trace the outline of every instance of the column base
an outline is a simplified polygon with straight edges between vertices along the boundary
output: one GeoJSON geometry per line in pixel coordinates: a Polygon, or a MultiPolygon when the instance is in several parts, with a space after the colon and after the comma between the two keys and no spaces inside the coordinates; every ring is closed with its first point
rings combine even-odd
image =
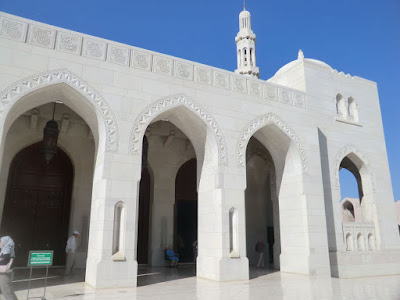
{"type": "Polygon", "coordinates": [[[330,252],[330,258],[332,274],[332,277],[344,278],[368,277],[373,276],[396,275],[400,275],[400,250],[387,250],[385,251],[358,251],[336,252],[330,252]]]}
{"type": "Polygon", "coordinates": [[[197,277],[209,279],[219,281],[228,281],[249,280],[249,263],[247,257],[241,258],[223,258],[213,257],[199,256],[197,259],[197,277]]]}
{"type": "Polygon", "coordinates": [[[106,260],[97,261],[92,259],[88,258],[87,262],[86,271],[86,277],[84,281],[95,288],[127,287],[137,287],[137,274],[138,266],[137,261],[133,260],[129,261],[120,261],[106,260]]]}

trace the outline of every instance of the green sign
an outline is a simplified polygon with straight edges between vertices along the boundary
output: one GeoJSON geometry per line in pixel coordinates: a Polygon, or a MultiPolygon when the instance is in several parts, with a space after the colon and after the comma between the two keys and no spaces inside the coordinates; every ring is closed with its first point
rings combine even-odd
{"type": "Polygon", "coordinates": [[[53,251],[49,251],[43,250],[45,251],[30,251],[29,254],[28,262],[28,266],[51,266],[53,261],[53,251]]]}

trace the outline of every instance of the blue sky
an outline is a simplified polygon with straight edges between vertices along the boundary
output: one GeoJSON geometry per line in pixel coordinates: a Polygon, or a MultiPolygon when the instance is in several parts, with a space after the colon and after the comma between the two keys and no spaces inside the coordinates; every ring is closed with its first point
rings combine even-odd
{"type": "MultiPolygon", "coordinates": [[[[400,1],[396,0],[377,1],[373,0],[354,0],[316,1],[284,0],[278,1],[248,0],[246,6],[252,15],[252,25],[257,37],[257,63],[260,68],[262,79],[268,79],[282,66],[288,62],[296,59],[298,49],[302,48],[306,57],[322,60],[338,70],[375,81],[378,85],[395,200],[400,199],[400,142],[399,125],[397,116],[400,111],[400,98],[398,90],[400,83],[400,1]]],[[[235,47],[234,38],[238,30],[238,15],[242,9],[244,3],[239,0],[216,0],[124,1],[98,1],[0,0],[0,10],[9,13],[61,27],[206,64],[233,71],[236,67],[235,47]]],[[[349,196],[355,196],[351,187],[345,194],[349,196]]]]}

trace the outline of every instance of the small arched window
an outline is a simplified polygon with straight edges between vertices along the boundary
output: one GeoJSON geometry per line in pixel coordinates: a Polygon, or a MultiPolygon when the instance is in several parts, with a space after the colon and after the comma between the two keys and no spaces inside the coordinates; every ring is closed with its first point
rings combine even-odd
{"type": "Polygon", "coordinates": [[[336,108],[337,116],[342,119],[346,119],[347,117],[347,109],[346,105],[345,100],[341,94],[337,94],[336,99],[336,108]]]}
{"type": "Polygon", "coordinates": [[[343,222],[354,222],[355,220],[355,216],[354,207],[352,203],[348,201],[345,201],[343,204],[343,222]]]}
{"type": "Polygon", "coordinates": [[[250,65],[253,66],[253,50],[254,49],[250,48],[250,54],[249,52],[250,61],[250,65]]]}
{"type": "Polygon", "coordinates": [[[376,250],[376,243],[375,238],[373,234],[369,234],[368,237],[368,242],[369,250],[372,251],[376,250]]]}
{"type": "Polygon", "coordinates": [[[244,65],[247,66],[247,48],[245,48],[243,49],[244,61],[244,65]]]}
{"type": "Polygon", "coordinates": [[[364,243],[364,239],[361,233],[359,235],[358,233],[357,240],[357,245],[358,251],[363,251],[365,250],[364,243]]]}
{"type": "Polygon", "coordinates": [[[348,117],[350,121],[358,122],[358,107],[356,101],[351,97],[349,97],[348,100],[348,117]]]}
{"type": "Polygon", "coordinates": [[[229,210],[229,241],[230,257],[239,257],[239,253],[238,234],[238,220],[237,211],[234,207],[229,210]]]}
{"type": "Polygon", "coordinates": [[[123,253],[123,249],[125,234],[124,226],[125,222],[125,206],[124,202],[121,201],[115,204],[114,211],[113,234],[113,239],[112,252],[113,256],[118,256],[118,258],[122,258],[124,257],[123,253]]]}
{"type": "Polygon", "coordinates": [[[349,232],[346,236],[346,251],[353,251],[354,249],[353,239],[351,234],[349,232]]]}

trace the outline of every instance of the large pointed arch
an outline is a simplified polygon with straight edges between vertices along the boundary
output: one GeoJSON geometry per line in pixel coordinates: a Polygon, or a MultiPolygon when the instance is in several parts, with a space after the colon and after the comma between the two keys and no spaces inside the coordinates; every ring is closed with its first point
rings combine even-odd
{"type": "Polygon", "coordinates": [[[370,165],[366,157],[353,145],[347,145],[341,149],[337,154],[335,158],[333,167],[332,169],[334,173],[335,183],[337,187],[340,185],[339,177],[339,173],[340,165],[344,158],[351,154],[355,156],[352,158],[358,160],[355,162],[359,170],[363,166],[364,166],[366,170],[362,173],[368,173],[370,177],[371,183],[373,190],[375,190],[375,178],[370,166],[370,165]]]}
{"type": "Polygon", "coordinates": [[[0,94],[0,143],[4,134],[4,126],[6,118],[15,103],[16,103],[24,96],[32,92],[48,86],[64,83],[77,91],[87,99],[94,107],[97,115],[101,116],[103,120],[106,133],[106,151],[111,152],[118,152],[119,144],[119,134],[118,125],[114,115],[110,107],[104,98],[96,91],[73,73],[66,69],[59,69],[57,70],[49,71],[36,75],[25,78],[11,85],[0,94]]]}
{"type": "Polygon", "coordinates": [[[253,134],[263,127],[269,124],[273,124],[282,130],[282,132],[286,134],[295,146],[301,158],[302,169],[306,172],[308,163],[307,162],[306,154],[299,138],[293,130],[284,122],[275,115],[271,113],[267,114],[254,119],[245,126],[240,136],[237,147],[237,162],[238,166],[243,167],[245,166],[246,152],[247,146],[249,141],[253,134]]]}
{"type": "Polygon", "coordinates": [[[156,117],[165,112],[174,108],[181,106],[185,107],[199,117],[207,126],[213,134],[218,148],[218,165],[227,165],[227,146],[221,130],[214,118],[208,113],[198,104],[187,96],[183,94],[178,94],[157,101],[148,106],[136,119],[132,127],[130,135],[130,153],[133,155],[141,155],[142,141],[145,131],[148,126],[156,117]]]}

